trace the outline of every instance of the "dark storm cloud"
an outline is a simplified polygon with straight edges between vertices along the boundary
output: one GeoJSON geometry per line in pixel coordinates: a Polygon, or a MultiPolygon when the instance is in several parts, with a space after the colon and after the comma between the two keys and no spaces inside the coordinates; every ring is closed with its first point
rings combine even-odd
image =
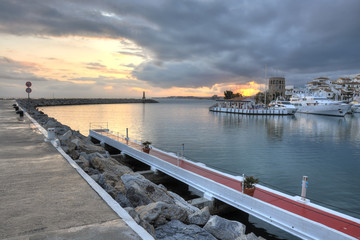
{"type": "Polygon", "coordinates": [[[360,0],[341,0],[267,1],[263,0],[241,1],[183,0],[185,1],[169,0],[147,1],[142,0],[120,1],[18,1],[0,1],[0,31],[20,35],[64,35],[103,36],[117,38],[125,44],[125,39],[132,40],[146,51],[145,55],[137,54],[151,60],[145,62],[133,71],[133,75],[156,86],[165,87],[177,86],[190,87],[211,86],[215,83],[239,81],[245,81],[250,78],[262,78],[265,64],[273,68],[284,71],[289,82],[303,84],[312,79],[301,79],[301,73],[305,77],[326,73],[330,75],[339,71],[351,74],[360,72],[360,40],[360,0]]]}

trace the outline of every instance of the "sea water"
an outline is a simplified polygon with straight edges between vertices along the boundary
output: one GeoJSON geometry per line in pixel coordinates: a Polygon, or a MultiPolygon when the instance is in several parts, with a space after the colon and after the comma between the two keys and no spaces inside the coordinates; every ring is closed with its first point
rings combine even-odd
{"type": "Polygon", "coordinates": [[[89,128],[105,127],[124,136],[127,128],[130,138],[143,141],[151,141],[152,145],[163,150],[179,154],[183,151],[186,158],[234,175],[252,175],[260,179],[260,184],[264,185],[291,195],[300,195],[302,176],[308,176],[307,198],[312,202],[355,217],[360,219],[360,114],[347,115],[343,117],[336,117],[302,114],[297,113],[293,116],[257,116],[210,112],[208,108],[216,102],[208,100],[160,99],[158,104],[120,104],[42,107],[45,113],[75,130],[79,130],[82,134],[87,135],[89,128]]]}

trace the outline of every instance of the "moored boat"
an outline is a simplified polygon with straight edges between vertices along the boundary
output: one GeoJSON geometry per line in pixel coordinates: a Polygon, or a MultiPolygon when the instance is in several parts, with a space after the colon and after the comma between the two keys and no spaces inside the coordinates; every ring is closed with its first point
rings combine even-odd
{"type": "Polygon", "coordinates": [[[256,105],[253,101],[247,100],[249,101],[229,101],[219,102],[213,106],[210,107],[209,110],[214,112],[233,113],[237,114],[256,115],[294,115],[296,111],[296,108],[291,105],[287,105],[279,103],[272,105],[267,108],[266,108],[262,105],[256,105]]]}
{"type": "Polygon", "coordinates": [[[334,116],[338,116],[343,117],[347,113],[348,113],[351,107],[351,105],[339,101],[335,101],[325,98],[326,97],[305,96],[307,97],[294,97],[290,99],[290,103],[294,105],[297,109],[297,113],[315,114],[320,115],[334,116]]]}

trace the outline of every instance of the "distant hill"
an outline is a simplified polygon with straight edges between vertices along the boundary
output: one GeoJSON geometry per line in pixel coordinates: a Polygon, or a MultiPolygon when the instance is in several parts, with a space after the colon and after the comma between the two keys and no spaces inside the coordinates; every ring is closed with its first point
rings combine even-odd
{"type": "Polygon", "coordinates": [[[166,97],[160,97],[156,99],[190,99],[207,100],[216,100],[223,99],[223,97],[214,96],[210,97],[204,97],[188,96],[170,96],[166,97]]]}

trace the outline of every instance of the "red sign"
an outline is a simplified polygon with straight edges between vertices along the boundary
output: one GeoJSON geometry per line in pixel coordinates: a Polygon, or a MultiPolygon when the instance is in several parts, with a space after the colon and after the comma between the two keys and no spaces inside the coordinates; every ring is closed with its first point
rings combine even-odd
{"type": "Polygon", "coordinates": [[[32,89],[28,87],[27,89],[26,87],[26,92],[29,93],[31,93],[32,89]]]}
{"type": "Polygon", "coordinates": [[[26,85],[29,89],[32,85],[33,84],[29,81],[28,82],[27,80],[26,85]]]}

